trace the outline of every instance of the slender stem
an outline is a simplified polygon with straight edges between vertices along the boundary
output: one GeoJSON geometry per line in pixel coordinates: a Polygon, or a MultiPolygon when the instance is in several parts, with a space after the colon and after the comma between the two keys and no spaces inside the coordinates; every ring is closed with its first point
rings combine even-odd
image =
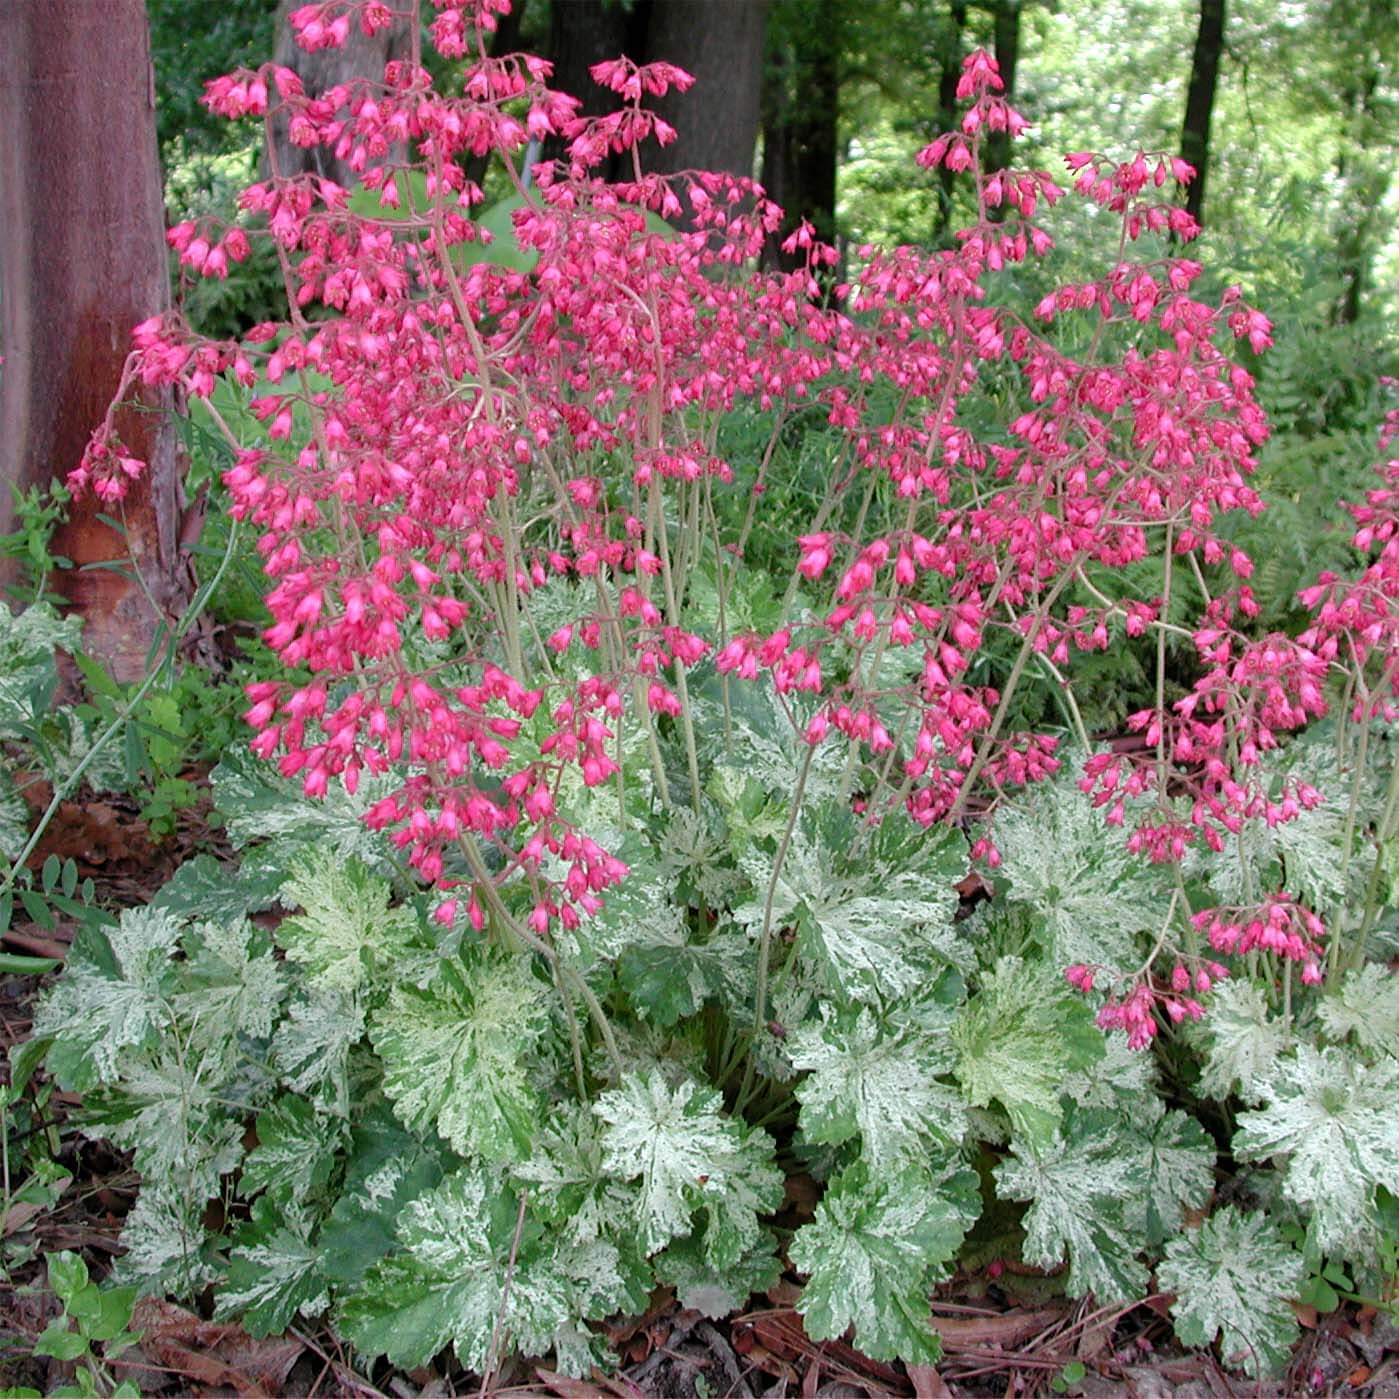
{"type": "MultiPolygon", "coordinates": [[[[777,887],[800,813],[806,785],[813,761],[816,744],[807,744],[793,793],[790,815],[776,852],[764,902],[763,919],[759,940],[751,1038],[755,1043],[765,1024],[773,926],[773,912],[777,887]]],[[[740,1106],[747,1098],[753,1081],[753,1062],[750,1056],[738,1096],[740,1106]]]]}

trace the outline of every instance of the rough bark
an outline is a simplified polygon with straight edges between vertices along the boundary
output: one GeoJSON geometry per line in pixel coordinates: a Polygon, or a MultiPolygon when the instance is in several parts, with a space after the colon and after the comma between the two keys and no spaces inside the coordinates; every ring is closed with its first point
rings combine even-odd
{"type": "Polygon", "coordinates": [[[670,93],[656,101],[655,110],[678,130],[678,138],[671,146],[650,148],[643,154],[648,168],[661,172],[696,169],[725,171],[737,175],[751,175],[760,113],[766,0],[652,0],[646,39],[646,61],[670,61],[689,71],[697,81],[689,94],[670,93]]]}
{"type": "MultiPolygon", "coordinates": [[[[169,305],[169,289],[149,41],[143,0],[6,0],[0,7],[0,353],[0,531],[11,531],[16,519],[11,488],[45,487],[74,468],[118,388],[134,325],[169,305]]],[[[126,538],[101,522],[94,499],[75,501],[52,549],[78,566],[55,575],[50,582],[86,619],[85,646],[125,680],[139,674],[160,620],[177,612],[189,586],[179,547],[180,486],[170,396],[149,391],[117,417],[118,432],[130,453],[150,463],[146,477],[131,489],[122,509],[126,538]],[[82,567],[130,558],[146,588],[114,570],[82,567]]]]}
{"type": "MultiPolygon", "coordinates": [[[[318,96],[333,86],[361,77],[380,82],[387,62],[410,57],[411,33],[408,22],[403,18],[367,37],[358,23],[352,23],[347,41],[338,48],[321,49],[309,53],[297,46],[287,17],[305,0],[281,0],[278,12],[276,62],[297,72],[310,96],[318,96]]],[[[359,181],[346,160],[339,159],[331,148],[320,146],[304,148],[289,141],[286,120],[273,115],[271,148],[275,172],[283,177],[315,172],[348,188],[359,181]]]]}
{"type": "Polygon", "coordinates": [[[1208,170],[1211,123],[1223,47],[1226,18],[1226,0],[1200,0],[1199,21],[1193,54],[1181,140],[1181,156],[1196,169],[1196,175],[1187,190],[1185,208],[1197,221],[1201,221],[1208,170]]]}

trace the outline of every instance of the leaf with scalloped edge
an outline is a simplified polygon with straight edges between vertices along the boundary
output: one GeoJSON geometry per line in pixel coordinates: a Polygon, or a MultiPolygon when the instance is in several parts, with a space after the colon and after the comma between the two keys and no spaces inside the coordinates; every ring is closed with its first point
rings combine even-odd
{"type": "Polygon", "coordinates": [[[204,1226],[203,1217],[208,1197],[195,1197],[174,1183],[150,1179],[145,1182],[123,1224],[120,1240],[124,1252],[116,1262],[113,1278],[120,1283],[136,1283],[147,1293],[193,1295],[222,1274],[216,1240],[204,1226]]]}
{"type": "Polygon", "coordinates": [[[1128,1227],[1139,1234],[1153,1247],[1177,1233],[1183,1225],[1186,1209],[1197,1210],[1206,1206],[1214,1187],[1215,1148],[1213,1142],[1197,1120],[1180,1110],[1166,1110],[1158,1097],[1135,1104],[1125,1115],[1135,1138],[1142,1169],[1142,1190],[1138,1200],[1127,1206],[1128,1227]]]}
{"type": "Polygon", "coordinates": [[[773,1144],[765,1132],[723,1114],[720,1093],[688,1079],[672,1087],[658,1068],[645,1075],[629,1073],[620,1086],[601,1095],[593,1109],[604,1125],[601,1140],[604,1170],[619,1181],[639,1183],[630,1222],[648,1255],[687,1232],[702,1215],[706,1256],[719,1268],[738,1260],[763,1237],[758,1216],[775,1211],[782,1197],[782,1176],[772,1162],[773,1144]]]}
{"type": "Polygon", "coordinates": [[[450,1343],[465,1367],[483,1374],[502,1356],[492,1354],[493,1336],[509,1351],[529,1356],[549,1351],[559,1330],[570,1327],[577,1313],[575,1288],[555,1258],[554,1237],[525,1213],[522,1224],[518,1199],[478,1166],[460,1169],[404,1207],[397,1226],[399,1249],[375,1263],[339,1309],[339,1331],[365,1355],[385,1355],[395,1366],[419,1368],[450,1343]]]}
{"type": "Polygon", "coordinates": [[[1320,1050],[1302,1044],[1278,1061],[1273,1073],[1261,1083],[1264,1108],[1240,1114],[1232,1148],[1241,1160],[1277,1159],[1283,1171],[1283,1193],[1309,1215],[1310,1234],[1321,1253],[1343,1254],[1353,1248],[1367,1250],[1374,1237],[1376,1185],[1399,1194],[1399,1062],[1387,1058],[1370,1067],[1335,1046],[1320,1050]]]}
{"type": "Polygon", "coordinates": [[[944,964],[967,964],[971,951],[952,925],[958,899],[955,886],[967,870],[967,845],[960,832],[943,827],[925,830],[897,814],[872,829],[838,801],[804,805],[774,882],[774,854],[755,845],[738,857],[752,887],[752,897],[733,910],[736,920],[757,932],[765,921],[771,889],[771,927],[796,926],[796,959],[820,979],[832,997],[868,1002],[914,995],[944,964]]]}
{"type": "Polygon", "coordinates": [[[302,911],[281,921],[275,934],[289,961],[302,965],[302,980],[311,988],[355,994],[380,970],[392,970],[396,980],[405,980],[404,967],[422,959],[413,945],[417,919],[409,908],[389,908],[391,887],[357,860],[343,861],[325,851],[315,851],[297,863],[281,889],[281,901],[302,911]]]}
{"type": "Polygon", "coordinates": [[[764,1238],[755,1248],[724,1268],[717,1268],[708,1260],[702,1240],[695,1235],[671,1243],[654,1259],[656,1281],[674,1287],[681,1307],[699,1312],[713,1319],[723,1318],[744,1307],[755,1294],[763,1293],[778,1282],[781,1272],[771,1236],[764,1238]]]}
{"type": "Polygon", "coordinates": [[[318,1113],[310,1100],[292,1095],[282,1095],[258,1116],[256,1124],[257,1142],[243,1162],[240,1190],[246,1199],[266,1190],[293,1204],[301,1204],[328,1183],[347,1131],[344,1120],[318,1113]]]}
{"type": "Polygon", "coordinates": [[[254,841],[269,841],[268,854],[288,868],[313,849],[342,862],[357,859],[374,869],[391,869],[385,833],[366,827],[362,816],[374,802],[388,794],[397,779],[363,774],[357,792],[350,795],[341,783],[333,783],[323,798],[306,797],[299,780],[281,777],[273,764],[262,761],[245,748],[227,750],[211,774],[216,808],[225,818],[225,828],[235,849],[242,850],[254,841]]]}
{"type": "Polygon", "coordinates": [[[949,1069],[952,1055],[944,1037],[940,1043],[927,1033],[887,1030],[868,1006],[833,1012],[824,1007],[822,1019],[798,1027],[789,1034],[787,1046],[792,1066],[807,1075],[797,1086],[802,1133],[807,1141],[836,1145],[860,1136],[863,1157],[881,1170],[925,1153],[930,1142],[945,1148],[957,1148],[966,1132],[965,1108],[955,1089],[939,1081],[938,1076],[949,1069]]]}
{"type": "Polygon", "coordinates": [[[1062,978],[1040,963],[1004,956],[982,977],[979,994],[970,999],[953,1024],[952,1043],[956,1053],[956,1072],[967,1102],[982,1108],[997,1100],[1006,1111],[1017,1135],[1043,1145],[1052,1140],[1061,1116],[1060,1096],[1065,1077],[1104,1056],[1103,1038],[1086,1003],[1072,992],[1062,978]]]}
{"type": "Polygon", "coordinates": [[[877,1178],[863,1159],[831,1180],[812,1220],[797,1231],[788,1250],[794,1267],[808,1276],[798,1305],[808,1335],[815,1340],[839,1340],[852,1325],[856,1347],[876,1359],[932,1364],[941,1356],[941,1345],[931,1324],[930,1287],[943,1275],[981,1209],[975,1172],[958,1171],[939,1178],[911,1164],[877,1178]]]}
{"type": "Polygon", "coordinates": [[[192,1052],[204,1052],[219,1044],[233,1032],[262,1040],[271,1036],[285,994],[283,969],[273,956],[269,937],[242,917],[225,924],[201,922],[188,929],[181,942],[186,956],[180,968],[180,988],[171,1001],[185,1029],[185,1041],[192,1052]]]}
{"type": "Polygon", "coordinates": [[[216,1317],[236,1317],[251,1336],[258,1338],[282,1332],[299,1312],[314,1316],[324,1310],[330,1298],[319,1270],[319,1249],[312,1243],[313,1224],[304,1211],[273,1202],[265,1195],[254,1203],[249,1220],[236,1232],[227,1275],[216,1296],[216,1317]]]}
{"type": "Polygon", "coordinates": [[[384,1090],[404,1124],[418,1131],[432,1126],[460,1154],[498,1163],[528,1156],[539,1119],[538,1069],[530,1054],[546,1027],[545,993],[526,956],[474,948],[463,953],[460,963],[445,962],[427,987],[397,986],[371,1019],[371,1040],[384,1066],[384,1090]]]}
{"type": "Polygon", "coordinates": [[[1079,1110],[1070,1104],[1060,1128],[1047,1144],[1014,1138],[1011,1155],[993,1170],[1000,1198],[1031,1202],[1024,1218],[1023,1259],[1032,1265],[1053,1269],[1068,1259],[1067,1290],[1074,1297],[1092,1293],[1101,1306],[1137,1300],[1146,1293],[1147,1271],[1135,1256],[1145,1242],[1127,1220],[1128,1211],[1143,1193],[1142,1162],[1128,1125],[1113,1111],[1098,1109],[1079,1110]]]}
{"type": "Polygon", "coordinates": [[[1033,911],[1032,929],[1050,964],[1057,969],[1077,962],[1123,972],[1140,960],[1138,936],[1158,928],[1164,906],[1156,873],[1126,849],[1120,833],[1113,831],[1077,788],[1071,764],[1054,782],[1036,784],[1027,795],[997,812],[993,834],[1002,859],[998,875],[1008,883],[1008,899],[1033,911]]]}
{"type": "Polygon", "coordinates": [[[441,1183],[446,1152],[437,1139],[410,1133],[397,1121],[388,1105],[381,1101],[371,1106],[353,1129],[341,1192],[316,1241],[320,1268],[327,1280],[342,1290],[357,1285],[371,1265],[394,1249],[396,1221],[409,1202],[441,1183]]]}
{"type": "Polygon", "coordinates": [[[1377,963],[1368,963],[1348,972],[1338,990],[1328,990],[1321,1000],[1319,1010],[1322,1023],[1328,1036],[1338,1042],[1350,1035],[1364,1050],[1399,1058],[1399,975],[1377,963]]]}
{"type": "Polygon", "coordinates": [[[167,1025],[173,1015],[168,999],[175,982],[174,960],[183,926],[175,917],[147,908],[125,909],[118,924],[101,931],[86,925],[79,929],[67,956],[64,972],[36,1006],[32,1033],[35,1038],[54,1037],[55,1043],[47,1058],[51,1069],[64,1085],[82,1091],[120,1076],[124,1053],[152,1043],[159,1029],[167,1025]]]}
{"type": "Polygon", "coordinates": [[[1200,1079],[1200,1092],[1222,1099],[1237,1091],[1247,1102],[1256,1103],[1261,1099],[1260,1083],[1272,1069],[1284,1047],[1285,1039],[1283,1023],[1271,1015],[1265,990],[1260,984],[1243,977],[1222,982],[1212,990],[1207,1017],[1191,1031],[1191,1040],[1202,1039],[1206,1047],[1204,1067],[1200,1079]]]}
{"type": "Polygon", "coordinates": [[[1291,1302],[1304,1280],[1303,1258],[1283,1239],[1276,1226],[1262,1213],[1244,1214],[1228,1206],[1168,1242],[1156,1275],[1160,1289],[1176,1294],[1171,1308],[1178,1340],[1188,1347],[1210,1346],[1219,1335],[1221,1358],[1227,1366],[1238,1366],[1256,1380],[1281,1373],[1299,1331],[1291,1302]]]}
{"type": "Polygon", "coordinates": [[[331,1111],[342,1117],[350,1115],[349,1062],[352,1049],[364,1038],[366,1027],[365,1014],[358,997],[344,992],[312,988],[292,1000],[272,1039],[271,1056],[287,1088],[318,1099],[331,1111]]]}

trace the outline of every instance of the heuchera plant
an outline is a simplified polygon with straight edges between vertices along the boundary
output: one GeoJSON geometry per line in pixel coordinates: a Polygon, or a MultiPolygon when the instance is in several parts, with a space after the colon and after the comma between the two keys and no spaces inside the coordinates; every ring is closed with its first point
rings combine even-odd
{"type": "MultiPolygon", "coordinates": [[[[744,1297],[761,1215],[777,1204],[765,1132],[793,1107],[827,1199],[791,1245],[812,1335],[856,1334],[874,1354],[929,1357],[925,1293],[981,1209],[962,1159],[970,1107],[990,1109],[1012,1142],[997,1185],[1026,1201],[1026,1258],[1071,1264],[1070,1287],[1109,1299],[1140,1295],[1147,1277],[1138,1259],[1208,1195],[1212,1151],[1198,1125],[1152,1098],[1152,1203],[1130,1204],[1104,1098],[1063,1099],[1066,1077],[1103,1059],[1083,1017],[1143,1048],[1169,1024],[1198,1019],[1231,969],[1286,1000],[1286,1049],[1294,985],[1359,966],[1385,897],[1384,852],[1399,819],[1396,781],[1373,817],[1361,801],[1398,680],[1396,469],[1357,511],[1356,547],[1378,557],[1357,581],[1328,577],[1303,596],[1314,622],[1300,638],[1251,635],[1250,559],[1229,541],[1229,516],[1263,508],[1247,481],[1268,429],[1233,343],[1265,351],[1271,325],[1234,290],[1200,300],[1201,265],[1175,251],[1199,231],[1173,200],[1192,170],[1170,154],[1069,155],[1066,188],[1045,171],[984,169],[986,133],[1024,133],[989,54],[970,55],[957,88],[966,115],[917,157],[973,181],[978,217],[949,250],[856,248],[843,260],[803,225],[782,244],[798,271],[765,270],[762,253],[783,217],[752,180],[707,172],[650,174],[645,151],[675,134],[646,104],[692,79],[673,65],[611,60],[592,69],[619,107],[599,118],[548,86],[548,63],[486,48],[506,0],[437,3],[429,31],[442,56],[467,61],[460,94],[438,93],[416,59],[310,98],[294,72],[271,64],[210,82],[207,104],[229,118],[286,119],[294,143],[331,149],[361,175],[361,192],[275,169],[243,193],[244,226],[181,223],[168,236],[188,274],[215,278],[271,238],[284,273],[290,315],[230,343],[194,337],[175,311],[137,327],[128,380],[175,384],[204,405],[234,454],[223,478],[233,518],[253,524],[268,583],[266,640],[285,674],[248,687],[252,750],[316,799],[343,785],[428,892],[442,957],[511,955],[555,984],[579,1101],[593,1103],[599,1176],[638,1190],[641,1252],[744,1297]],[[1372,849],[1347,950],[1266,840],[1324,812],[1326,797],[1307,765],[1279,761],[1285,736],[1326,714],[1340,692],[1343,723],[1322,745],[1351,786],[1336,907],[1346,903],[1351,860],[1372,849]],[[1154,695],[1129,722],[1137,741],[1098,750],[1073,694],[1082,656],[1133,643],[1155,656],[1154,695]],[[1109,253],[1103,273],[1020,306],[1012,271],[1053,254],[1047,220],[1068,196],[1095,206],[1109,253]],[[1046,932],[1035,935],[1083,1003],[990,913],[954,928],[952,890],[970,859],[1046,932]],[[492,155],[515,188],[514,256],[496,257],[460,159],[492,155]],[[1033,863],[1072,846],[1123,885],[1095,912],[1074,913],[1067,882],[1033,863]],[[1058,695],[1065,723],[1046,733],[1016,721],[1029,685],[1058,695]],[[679,1121],[695,1129],[658,1180],[639,1143],[679,1121]],[[703,1069],[666,1042],[699,1025],[703,1069]],[[760,549],[757,536],[778,510],[788,536],[760,549]],[[230,384],[252,392],[248,413],[230,413],[230,384]]],[[[437,1130],[467,1162],[519,1161],[519,1179],[558,1182],[515,1057],[471,1061],[506,1083],[493,1127],[435,1099],[403,1064],[424,967],[412,960],[368,1031],[402,1123],[437,1130]]],[[[1282,1355],[1289,1318],[1254,1333],[1173,1255],[1194,1332],[1257,1369],[1282,1355]]],[[[397,1268],[422,1259],[490,1195],[478,1172],[404,1207],[397,1268]]],[[[325,0],[291,16],[300,44],[312,50],[394,21],[384,4],[325,0]]],[[[71,481],[115,505],[140,470],[107,421],[71,481]]],[[[1258,1083],[1257,1103],[1291,1091],[1214,1044],[1216,1092],[1258,1083]]],[[[347,1303],[347,1329],[366,1348],[395,1351],[389,1319],[363,1301],[347,1303]]],[[[484,1364],[503,1338],[445,1322],[428,1337],[484,1364]]],[[[1399,1189],[1399,1146],[1391,1142],[1361,1171],[1362,1216],[1378,1182],[1399,1189]]],[[[1233,1259],[1256,1218],[1223,1216],[1200,1255],[1233,1259]]],[[[516,986],[522,1042],[546,1034],[528,970],[516,986]]],[[[286,957],[317,967],[313,918],[287,934],[286,957]]],[[[456,970],[457,1023],[469,1027],[485,993],[456,970]]],[[[1257,1130],[1254,1153],[1286,1159],[1293,1139],[1257,1130]]],[[[556,1333],[518,1324],[514,1342],[547,1349],[556,1333]]]]}

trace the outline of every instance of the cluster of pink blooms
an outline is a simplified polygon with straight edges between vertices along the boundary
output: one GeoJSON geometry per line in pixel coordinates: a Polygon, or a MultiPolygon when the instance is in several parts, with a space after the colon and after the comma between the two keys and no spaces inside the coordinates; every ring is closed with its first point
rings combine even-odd
{"type": "MultiPolygon", "coordinates": [[[[614,777],[625,727],[685,718],[686,673],[707,657],[725,674],[806,696],[805,741],[844,741],[882,777],[868,810],[900,805],[920,824],[955,821],[1059,767],[1054,737],[1005,731],[1002,694],[976,663],[997,635],[1055,668],[1161,622],[1162,598],[1101,595],[1102,581],[1147,557],[1164,532],[1177,561],[1231,569],[1194,634],[1202,675],[1184,702],[1133,717],[1162,759],[1092,758],[1082,785],[1113,823],[1135,813],[1134,849],[1168,860],[1254,820],[1284,821],[1318,799],[1304,786],[1269,792],[1260,755],[1325,708],[1323,681],[1342,651],[1395,655],[1395,472],[1358,515],[1360,542],[1383,556],[1360,584],[1318,584],[1315,628],[1300,639],[1245,640],[1251,563],[1216,532],[1221,515],[1262,508],[1247,481],[1268,428],[1230,342],[1266,348],[1271,327],[1232,290],[1215,306],[1190,296],[1201,265],[1179,256],[1118,261],[1100,280],[1060,287],[1026,320],[994,302],[994,273],[1054,247],[1038,218],[1067,194],[1045,171],[982,171],[984,133],[1024,131],[987,53],[968,58],[957,90],[967,115],[918,155],[920,167],[972,172],[981,213],[949,251],[863,249],[842,285],[822,292],[837,255],[801,227],[785,245],[806,258],[794,273],[755,269],[782,216],[752,181],[707,173],[648,175],[639,147],[674,135],[645,102],[692,80],[670,64],[600,63],[592,73],[622,104],[599,118],[547,86],[550,65],[532,56],[490,57],[485,42],[508,0],[436,1],[432,38],[446,58],[470,57],[460,96],[435,92],[426,70],[397,61],[377,84],[356,79],[309,99],[294,72],[273,65],[210,82],[206,102],[230,118],[284,112],[294,143],[329,148],[396,210],[405,165],[421,170],[430,207],[376,220],[351,214],[345,190],[322,177],[269,175],[242,196],[250,229],[181,223],[169,238],[189,274],[218,277],[248,253],[249,234],[274,238],[287,278],[291,318],[225,343],[196,338],[175,312],[138,327],[131,374],[207,397],[219,375],[272,387],[252,404],[266,440],[240,449],[225,479],[235,516],[258,527],[272,622],[264,635],[289,677],[249,687],[254,748],[315,795],[370,771],[400,781],[369,813],[443,897],[438,917],[483,923],[481,878],[525,878],[534,896],[527,922],[541,938],[594,912],[627,868],[569,821],[558,794],[569,770],[594,787],[614,777]],[[887,484],[890,514],[860,512],[860,534],[822,523],[792,540],[806,605],[771,633],[706,633],[686,623],[679,529],[716,523],[711,500],[735,475],[716,450],[714,425],[742,402],[767,410],[817,405],[848,446],[833,494],[887,484]],[[458,158],[497,152],[512,168],[531,140],[553,141],[563,156],[533,168],[535,190],[515,215],[515,239],[538,259],[530,272],[453,254],[486,236],[471,216],[483,197],[458,158]],[[587,609],[543,640],[517,645],[532,593],[555,578],[573,579],[587,609]],[[963,407],[992,376],[1021,396],[1002,433],[979,437],[963,407]],[[1095,318],[1097,358],[1070,355],[1049,337],[1071,316],[1095,318]],[[891,647],[916,656],[916,681],[888,693],[874,679],[891,647]],[[595,172],[617,152],[631,157],[631,177],[608,183],[595,172]],[[671,237],[654,231],[646,211],[681,222],[671,237]],[[468,869],[465,849],[492,852],[468,869]]],[[[1119,215],[1130,248],[1142,233],[1195,234],[1173,191],[1193,173],[1175,157],[1142,154],[1122,165],[1088,153],[1068,157],[1073,192],[1119,215]]],[[[373,0],[320,0],[292,16],[303,47],[334,46],[393,17],[373,0]]],[[[105,424],[73,480],[116,502],[136,472],[105,424]]],[[[1137,1042],[1158,993],[1145,982],[1111,1010],[1137,1042]]],[[[1289,916],[1281,934],[1316,945],[1309,914],[1278,900],[1289,916]]],[[[1225,952],[1275,944],[1248,919],[1225,952]]],[[[992,838],[981,836],[977,856],[998,863],[992,838]]]]}

